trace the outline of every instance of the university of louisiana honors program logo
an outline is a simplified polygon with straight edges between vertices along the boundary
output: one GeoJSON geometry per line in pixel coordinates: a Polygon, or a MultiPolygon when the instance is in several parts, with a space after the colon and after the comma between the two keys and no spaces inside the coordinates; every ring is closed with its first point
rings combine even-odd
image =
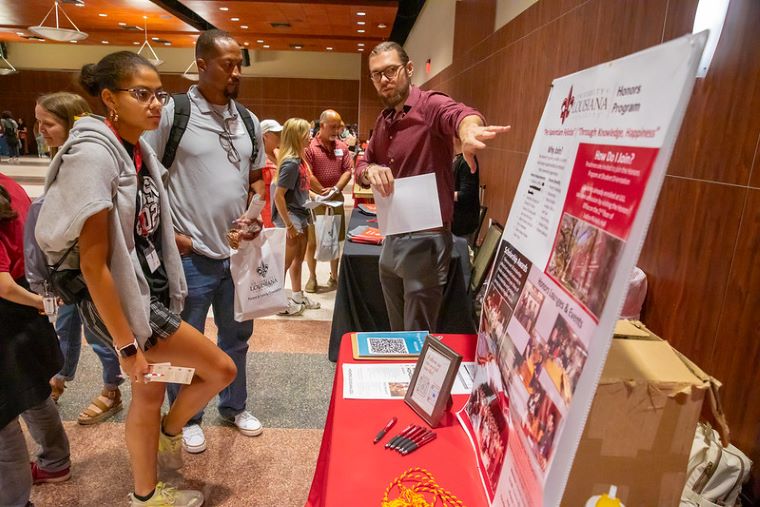
{"type": "Polygon", "coordinates": [[[269,267],[267,264],[262,261],[260,265],[257,267],[256,271],[260,277],[265,278],[268,271],[269,267]]]}
{"type": "Polygon", "coordinates": [[[565,118],[569,117],[571,108],[574,105],[575,99],[573,95],[573,87],[571,86],[567,97],[563,101],[561,107],[561,114],[560,112],[561,123],[564,124],[565,118]]]}

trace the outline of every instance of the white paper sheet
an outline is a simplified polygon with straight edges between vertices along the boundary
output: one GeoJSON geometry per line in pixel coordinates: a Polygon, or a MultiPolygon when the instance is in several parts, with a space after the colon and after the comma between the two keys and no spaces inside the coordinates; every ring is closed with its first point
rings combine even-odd
{"type": "MultiPolygon", "coordinates": [[[[392,364],[343,364],[343,399],[403,399],[417,363],[394,363],[392,364]]],[[[452,394],[468,394],[472,391],[474,368],[474,362],[462,362],[452,388],[452,394]]]]}
{"type": "Polygon", "coordinates": [[[394,180],[394,191],[389,197],[383,197],[377,192],[373,190],[374,199],[377,206],[378,228],[384,236],[441,227],[442,221],[435,174],[429,173],[423,175],[407,177],[394,180]]]}

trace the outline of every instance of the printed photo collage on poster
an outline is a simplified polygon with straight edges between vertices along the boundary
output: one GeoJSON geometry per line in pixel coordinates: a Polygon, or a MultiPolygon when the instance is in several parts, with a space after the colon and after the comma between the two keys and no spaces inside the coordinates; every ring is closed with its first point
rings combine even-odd
{"type": "Polygon", "coordinates": [[[490,487],[495,489],[508,447],[519,449],[529,456],[528,461],[538,477],[545,477],[574,392],[586,362],[591,339],[607,298],[623,244],[628,235],[640,194],[658,150],[583,144],[579,147],[565,205],[545,272],[535,266],[510,243],[502,238],[484,297],[479,332],[481,336],[477,356],[476,390],[466,408],[490,487]],[[621,160],[625,163],[623,177],[616,163],[621,160]],[[626,189],[624,197],[620,185],[635,187],[626,189]]]}

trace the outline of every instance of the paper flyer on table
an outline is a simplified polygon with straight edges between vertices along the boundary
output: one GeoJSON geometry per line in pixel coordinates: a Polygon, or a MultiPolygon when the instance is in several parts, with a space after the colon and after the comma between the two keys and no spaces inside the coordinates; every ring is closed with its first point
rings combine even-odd
{"type": "MultiPolygon", "coordinates": [[[[391,364],[343,364],[343,399],[403,399],[405,395],[414,372],[416,363],[395,363],[391,364]]],[[[469,394],[472,390],[473,372],[475,368],[474,363],[469,362],[461,364],[452,389],[452,394],[469,394]]]]}
{"type": "Polygon", "coordinates": [[[383,236],[423,230],[442,226],[442,221],[435,172],[422,175],[407,177],[394,180],[394,189],[390,196],[383,197],[373,189],[373,193],[377,211],[378,227],[383,236]]]}
{"type": "Polygon", "coordinates": [[[690,35],[632,55],[554,80],[553,84],[522,175],[486,287],[478,335],[474,387],[469,400],[458,416],[471,441],[485,490],[493,506],[559,506],[604,364],[631,272],[639,255],[692,89],[706,34],[690,35]]]}

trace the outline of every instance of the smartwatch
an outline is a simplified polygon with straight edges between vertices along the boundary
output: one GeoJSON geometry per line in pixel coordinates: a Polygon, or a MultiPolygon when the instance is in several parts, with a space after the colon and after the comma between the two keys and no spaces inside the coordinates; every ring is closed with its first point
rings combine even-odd
{"type": "Polygon", "coordinates": [[[116,348],[116,351],[121,358],[127,358],[133,356],[137,353],[137,343],[138,342],[134,341],[120,348],[116,348]]]}

